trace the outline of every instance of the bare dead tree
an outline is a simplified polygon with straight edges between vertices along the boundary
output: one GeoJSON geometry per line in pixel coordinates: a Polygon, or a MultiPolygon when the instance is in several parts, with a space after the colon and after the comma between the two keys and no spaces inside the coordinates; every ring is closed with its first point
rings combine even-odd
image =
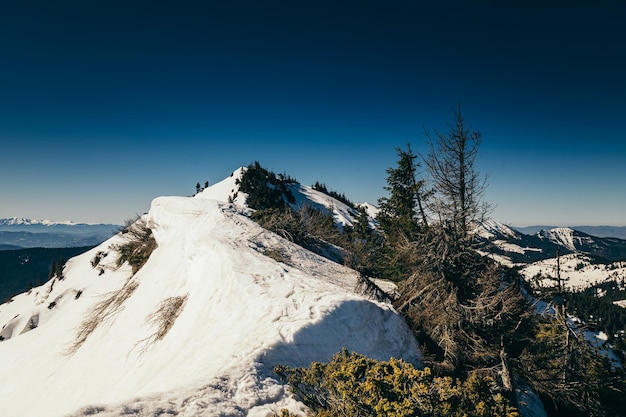
{"type": "Polygon", "coordinates": [[[461,113],[460,104],[458,110],[454,112],[454,122],[449,124],[450,131],[446,133],[435,130],[433,138],[427,131],[426,134],[429,151],[424,160],[435,194],[429,201],[429,208],[441,222],[446,223],[457,239],[467,239],[470,229],[475,222],[484,218],[490,212],[490,206],[482,201],[486,185],[487,177],[480,174],[476,169],[475,164],[482,137],[481,133],[468,127],[461,113]]]}

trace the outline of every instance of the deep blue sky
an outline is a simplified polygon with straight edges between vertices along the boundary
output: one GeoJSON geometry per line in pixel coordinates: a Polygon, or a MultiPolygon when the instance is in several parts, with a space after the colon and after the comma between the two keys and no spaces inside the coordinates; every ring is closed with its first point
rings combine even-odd
{"type": "Polygon", "coordinates": [[[152,198],[161,195],[191,195],[197,181],[214,183],[255,160],[277,172],[285,172],[308,186],[318,180],[356,202],[374,202],[384,194],[386,170],[397,162],[396,147],[410,143],[415,151],[426,152],[424,130],[445,130],[459,101],[466,120],[483,134],[478,170],[490,174],[486,199],[496,206],[493,218],[511,225],[547,224],[562,225],[601,224],[626,226],[626,7],[615,1],[583,6],[581,2],[528,2],[460,1],[455,2],[387,1],[186,2],[182,1],[23,1],[0,4],[0,218],[16,216],[94,222],[119,222],[148,210],[152,198]]]}

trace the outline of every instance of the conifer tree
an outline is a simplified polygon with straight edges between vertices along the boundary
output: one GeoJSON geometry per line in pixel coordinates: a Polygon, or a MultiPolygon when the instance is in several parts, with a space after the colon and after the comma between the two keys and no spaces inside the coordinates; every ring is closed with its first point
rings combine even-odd
{"type": "Polygon", "coordinates": [[[397,167],[387,169],[387,185],[383,188],[389,192],[389,196],[379,199],[379,206],[380,210],[377,217],[384,239],[384,243],[376,255],[377,274],[385,278],[395,280],[405,279],[411,272],[412,255],[411,243],[417,240],[420,234],[428,228],[428,222],[424,208],[424,202],[430,194],[424,191],[425,181],[417,179],[417,169],[419,165],[416,161],[416,156],[408,144],[406,149],[397,148],[398,158],[397,167]]]}
{"type": "Polygon", "coordinates": [[[369,225],[369,218],[365,206],[358,206],[358,215],[354,224],[353,227],[354,232],[357,238],[364,240],[368,238],[371,234],[372,230],[369,225]]]}
{"type": "Polygon", "coordinates": [[[420,165],[416,161],[416,157],[408,143],[406,149],[397,148],[398,158],[397,168],[387,168],[387,185],[383,188],[389,192],[389,196],[379,199],[380,212],[377,217],[383,231],[393,240],[400,234],[404,234],[409,240],[414,240],[420,228],[429,226],[424,208],[424,200],[429,196],[424,191],[425,181],[416,179],[417,169],[420,165]]]}
{"type": "Polygon", "coordinates": [[[64,258],[61,256],[57,260],[53,260],[50,267],[49,272],[48,279],[53,279],[51,278],[56,277],[60,280],[64,279],[63,274],[63,269],[65,262],[64,258]]]}

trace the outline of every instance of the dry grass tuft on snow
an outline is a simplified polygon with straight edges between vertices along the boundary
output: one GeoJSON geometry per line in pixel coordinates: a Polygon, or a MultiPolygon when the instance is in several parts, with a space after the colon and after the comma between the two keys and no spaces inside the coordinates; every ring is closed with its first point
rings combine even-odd
{"type": "Polygon", "coordinates": [[[263,251],[264,255],[276,261],[276,262],[288,264],[289,258],[282,250],[271,248],[268,248],[263,251]]]}
{"type": "Polygon", "coordinates": [[[157,341],[162,340],[172,327],[183,309],[188,296],[187,294],[183,296],[170,297],[162,301],[156,311],[151,314],[147,317],[146,322],[157,328],[156,332],[146,339],[148,345],[157,341]]]}
{"type": "Polygon", "coordinates": [[[95,305],[89,312],[86,319],[82,321],[78,328],[77,337],[73,344],[67,349],[66,354],[74,354],[82,345],[98,326],[101,323],[109,319],[122,310],[124,302],[131,296],[138,286],[138,282],[134,281],[128,281],[120,290],[106,294],[106,297],[95,305]]]}
{"type": "Polygon", "coordinates": [[[131,265],[133,275],[145,264],[152,253],[156,249],[157,244],[151,230],[148,226],[145,217],[139,217],[135,219],[127,220],[125,226],[120,233],[125,237],[126,242],[122,244],[114,245],[113,249],[120,253],[117,262],[118,267],[127,262],[131,265]]]}

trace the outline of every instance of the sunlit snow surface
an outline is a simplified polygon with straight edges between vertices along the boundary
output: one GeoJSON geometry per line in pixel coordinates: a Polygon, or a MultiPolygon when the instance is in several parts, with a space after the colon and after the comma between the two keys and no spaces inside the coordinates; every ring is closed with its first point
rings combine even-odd
{"type": "MultiPolygon", "coordinates": [[[[626,279],[626,262],[622,261],[614,262],[607,264],[595,264],[591,262],[589,256],[579,253],[561,256],[558,261],[561,276],[564,286],[569,289],[583,289],[593,285],[608,281],[614,281],[619,282],[626,279]]],[[[521,273],[530,281],[534,281],[534,277],[541,276],[539,284],[544,286],[555,285],[554,277],[557,277],[557,260],[555,257],[527,265],[521,269],[521,273]]]]}
{"type": "Polygon", "coordinates": [[[127,265],[118,268],[111,245],[123,238],[119,235],[67,263],[64,280],[47,283],[0,306],[0,323],[5,340],[0,343],[0,401],[3,415],[15,417],[48,416],[167,416],[264,416],[285,407],[303,414],[302,406],[290,398],[287,388],[277,382],[271,369],[278,363],[305,367],[312,361],[324,361],[343,348],[383,360],[398,356],[414,363],[421,361],[418,346],[403,320],[387,305],[369,300],[355,293],[356,276],[353,271],[319,257],[272,234],[248,219],[242,206],[225,202],[235,186],[237,174],[193,197],[162,197],[155,199],[146,218],[159,245],[147,263],[133,278],[127,265]],[[102,322],[73,354],[67,351],[76,339],[76,330],[95,304],[129,281],[138,283],[137,288],[116,312],[102,322]],[[167,297],[185,296],[189,297],[173,326],[162,340],[150,341],[155,329],[147,319],[167,297]],[[278,262],[263,253],[269,249],[281,253],[285,262],[278,262]],[[97,252],[109,254],[95,267],[91,265],[97,252]]]}

